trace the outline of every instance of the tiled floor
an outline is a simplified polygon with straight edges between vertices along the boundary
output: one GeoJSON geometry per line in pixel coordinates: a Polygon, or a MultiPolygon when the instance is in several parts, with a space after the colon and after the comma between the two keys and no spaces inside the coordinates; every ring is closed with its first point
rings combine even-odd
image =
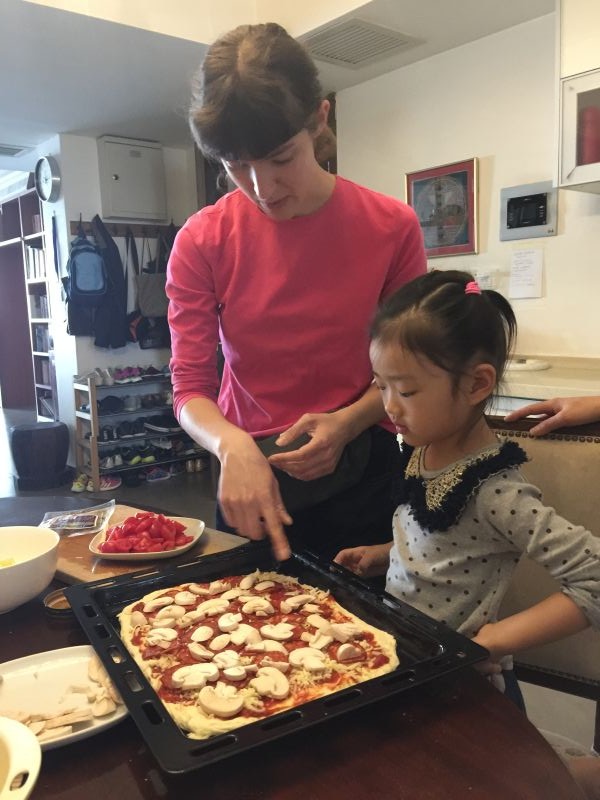
{"type": "MultiPolygon", "coordinates": [[[[538,687],[522,684],[529,718],[544,732],[559,751],[566,752],[573,750],[583,753],[590,749],[593,738],[595,704],[591,701],[574,697],[538,687]]],[[[209,526],[213,525],[215,504],[209,470],[198,473],[183,473],[165,481],[133,488],[121,487],[114,492],[115,498],[132,505],[146,505],[162,509],[168,513],[203,519],[209,526]]],[[[0,497],[42,495],[57,496],[72,495],[69,485],[56,489],[34,492],[20,492],[15,489],[12,460],[9,443],[9,430],[11,426],[35,421],[33,411],[0,410],[0,497]]],[[[97,497],[100,502],[110,499],[113,493],[103,492],[89,495],[86,491],[86,496],[97,497]]]]}

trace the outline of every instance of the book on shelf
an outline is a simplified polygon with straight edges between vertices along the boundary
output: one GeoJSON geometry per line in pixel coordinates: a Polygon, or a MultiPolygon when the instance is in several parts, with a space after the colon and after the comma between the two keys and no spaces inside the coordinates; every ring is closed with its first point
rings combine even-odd
{"type": "Polygon", "coordinates": [[[43,395],[38,397],[38,404],[39,410],[41,415],[49,417],[54,420],[55,412],[53,403],[51,397],[43,396],[43,395]]]}

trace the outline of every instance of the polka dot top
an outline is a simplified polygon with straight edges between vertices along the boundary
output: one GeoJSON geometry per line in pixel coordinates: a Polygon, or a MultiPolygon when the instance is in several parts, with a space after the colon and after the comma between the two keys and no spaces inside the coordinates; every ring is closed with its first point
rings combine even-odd
{"type": "MultiPolygon", "coordinates": [[[[486,479],[471,496],[457,521],[445,531],[427,530],[417,522],[408,503],[400,505],[394,514],[392,546],[386,588],[388,592],[471,638],[486,623],[496,621],[499,607],[520,557],[525,554],[545,567],[561,585],[562,589],[583,611],[594,627],[600,627],[600,541],[584,528],[571,523],[558,515],[554,509],[543,505],[540,490],[526,482],[518,468],[509,468],[486,479]]],[[[427,471],[420,466],[420,476],[424,482],[439,477],[445,470],[427,471]]],[[[457,469],[451,465],[446,470],[457,469]]]]}

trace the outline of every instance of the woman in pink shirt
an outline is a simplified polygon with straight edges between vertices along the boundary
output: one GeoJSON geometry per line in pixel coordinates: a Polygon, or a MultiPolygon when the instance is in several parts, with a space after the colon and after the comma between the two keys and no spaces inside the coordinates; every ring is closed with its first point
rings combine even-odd
{"type": "Polygon", "coordinates": [[[202,154],[220,164],[236,189],[191,217],[179,233],[169,262],[167,287],[173,354],[171,363],[175,412],[187,433],[220,459],[217,526],[255,539],[270,535],[277,558],[289,555],[288,535],[294,547],[306,547],[327,557],[354,543],[387,541],[394,507],[392,477],[396,471],[397,447],[372,378],[368,352],[368,326],[380,300],[425,270],[426,262],[421,231],[414,212],[404,203],[352,183],[321,168],[314,153],[323,139],[333,136],[327,125],[329,102],[323,97],[315,65],[303,48],[276,23],[238,27],[212,44],[199,71],[190,113],[192,131],[202,154]],[[359,459],[340,482],[348,454],[359,459]],[[225,359],[221,375],[216,363],[219,342],[225,359]],[[278,452],[293,443],[295,451],[278,452]]]}

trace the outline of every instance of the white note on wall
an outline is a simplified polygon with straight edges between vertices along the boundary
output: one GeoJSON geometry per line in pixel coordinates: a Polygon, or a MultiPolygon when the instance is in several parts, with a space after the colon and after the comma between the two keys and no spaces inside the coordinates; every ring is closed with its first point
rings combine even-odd
{"type": "Polygon", "coordinates": [[[512,251],[508,296],[512,299],[519,298],[538,298],[542,296],[543,251],[538,248],[532,248],[512,251]]]}

